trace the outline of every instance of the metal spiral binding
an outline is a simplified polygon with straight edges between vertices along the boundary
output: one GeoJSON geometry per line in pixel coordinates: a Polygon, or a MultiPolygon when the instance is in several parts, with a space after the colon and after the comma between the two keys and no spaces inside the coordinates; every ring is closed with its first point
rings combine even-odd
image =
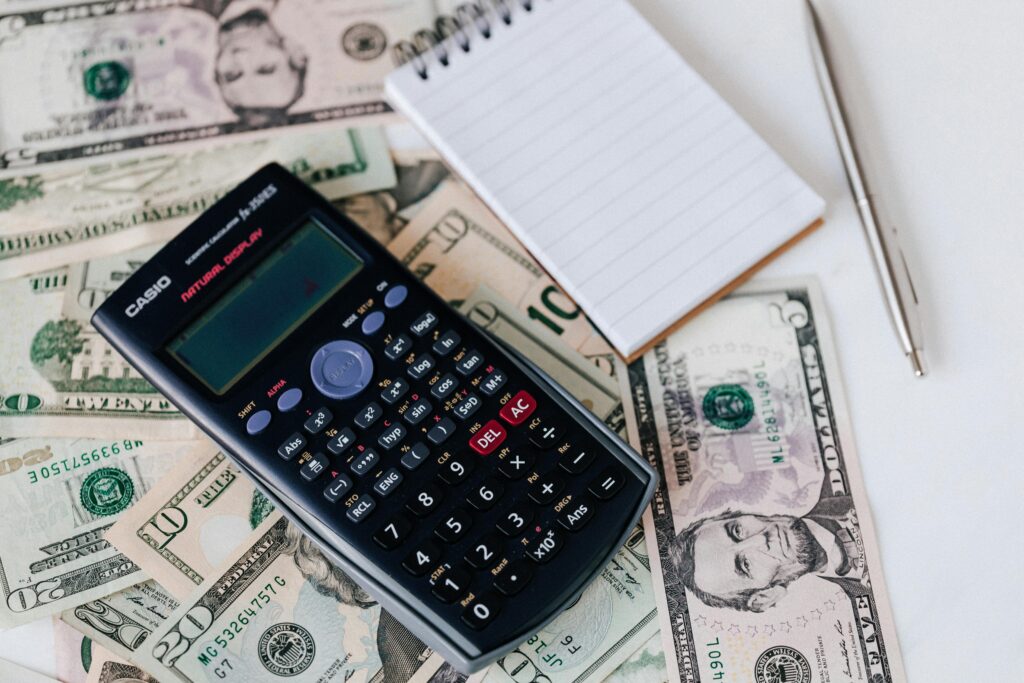
{"type": "Polygon", "coordinates": [[[455,46],[467,53],[471,51],[471,34],[475,33],[487,41],[491,38],[493,25],[498,21],[510,26],[513,22],[512,5],[514,1],[528,12],[532,11],[535,0],[475,0],[457,5],[454,14],[441,15],[436,21],[434,27],[418,31],[408,40],[400,40],[392,48],[393,57],[399,66],[411,62],[415,71],[424,80],[429,78],[426,55],[432,52],[438,64],[445,68],[449,65],[448,38],[452,39],[455,46]]]}

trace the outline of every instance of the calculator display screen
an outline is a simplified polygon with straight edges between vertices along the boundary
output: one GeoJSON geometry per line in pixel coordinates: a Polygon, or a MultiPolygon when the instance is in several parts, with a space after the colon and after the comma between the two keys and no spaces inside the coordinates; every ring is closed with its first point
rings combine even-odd
{"type": "Polygon", "coordinates": [[[201,315],[177,335],[167,346],[168,352],[216,394],[222,394],[333,295],[362,268],[362,260],[317,222],[309,220],[297,229],[201,315]]]}

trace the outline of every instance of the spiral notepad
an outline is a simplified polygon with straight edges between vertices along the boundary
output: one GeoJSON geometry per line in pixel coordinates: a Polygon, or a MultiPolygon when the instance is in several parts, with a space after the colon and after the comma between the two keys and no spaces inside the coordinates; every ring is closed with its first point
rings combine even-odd
{"type": "Polygon", "coordinates": [[[625,0],[482,0],[463,4],[455,15],[438,20],[437,31],[423,31],[395,48],[408,62],[389,76],[385,90],[393,105],[413,122],[585,312],[616,349],[626,358],[635,357],[668,331],[736,285],[819,223],[825,204],[625,0]]]}

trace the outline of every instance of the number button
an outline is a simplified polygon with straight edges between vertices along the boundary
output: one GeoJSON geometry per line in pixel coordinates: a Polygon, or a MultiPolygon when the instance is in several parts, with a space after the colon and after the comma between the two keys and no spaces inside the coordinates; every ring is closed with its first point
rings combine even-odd
{"type": "Polygon", "coordinates": [[[560,459],[559,465],[562,469],[571,474],[579,474],[586,470],[594,458],[594,451],[591,449],[571,451],[560,459]]]}
{"type": "Polygon", "coordinates": [[[403,478],[402,474],[395,468],[389,468],[386,472],[377,479],[372,488],[382,497],[390,495],[401,482],[403,478]]]}
{"type": "Polygon", "coordinates": [[[426,517],[436,509],[440,503],[442,495],[438,487],[432,484],[429,484],[414,495],[411,499],[407,501],[406,506],[410,511],[418,517],[426,517]]]}
{"type": "Polygon", "coordinates": [[[498,465],[499,472],[508,479],[517,480],[523,477],[531,470],[535,462],[535,456],[525,451],[521,450],[510,455],[498,465]]]}
{"type": "Polygon", "coordinates": [[[291,435],[277,450],[278,454],[285,460],[292,460],[307,444],[306,440],[300,433],[296,432],[291,435]]]}
{"type": "Polygon", "coordinates": [[[407,433],[405,427],[400,423],[397,422],[385,428],[378,438],[378,443],[386,450],[391,450],[403,440],[407,433]]]}
{"type": "Polygon", "coordinates": [[[451,603],[455,601],[467,592],[471,579],[469,573],[457,568],[449,568],[441,575],[432,590],[433,594],[440,600],[445,603],[451,603]]]}
{"type": "Polygon", "coordinates": [[[472,461],[458,456],[449,457],[442,465],[438,474],[439,478],[447,484],[454,486],[464,481],[472,470],[472,461]]]}
{"type": "Polygon", "coordinates": [[[454,375],[447,373],[436,382],[431,389],[431,394],[442,401],[449,396],[458,387],[458,382],[454,375]]]}
{"type": "Polygon", "coordinates": [[[496,589],[503,594],[507,596],[512,596],[520,592],[532,578],[534,570],[533,567],[521,560],[512,563],[508,566],[499,574],[494,583],[496,589]]]}
{"type": "Polygon", "coordinates": [[[374,534],[373,539],[376,543],[386,550],[392,550],[400,545],[407,538],[413,527],[412,522],[405,516],[400,514],[391,518],[374,534]]]}
{"type": "Polygon", "coordinates": [[[555,423],[545,420],[532,430],[530,440],[536,447],[544,449],[554,447],[561,438],[565,431],[564,427],[555,423]]]}
{"type": "Polygon", "coordinates": [[[606,469],[595,479],[591,483],[588,489],[593,495],[600,499],[605,500],[610,499],[625,484],[625,479],[624,474],[621,469],[613,466],[606,469]]]}
{"type": "Polygon", "coordinates": [[[500,605],[496,596],[490,595],[478,598],[466,608],[462,615],[462,619],[467,625],[476,630],[480,630],[484,628],[497,616],[500,605]]]}
{"type": "Polygon", "coordinates": [[[459,508],[450,513],[437,527],[434,532],[439,538],[447,543],[451,544],[456,542],[462,538],[471,526],[472,520],[468,513],[464,509],[459,508]]]}
{"type": "Polygon", "coordinates": [[[495,478],[488,478],[468,495],[467,500],[471,506],[480,511],[486,511],[495,505],[500,498],[504,490],[503,484],[495,478]]]}
{"type": "Polygon", "coordinates": [[[354,418],[355,424],[362,429],[366,429],[376,422],[383,414],[383,410],[380,405],[375,402],[371,402],[365,406],[358,412],[354,418]]]}
{"type": "Polygon", "coordinates": [[[412,341],[407,335],[401,334],[394,338],[385,348],[385,356],[392,361],[397,360],[406,354],[412,348],[412,341]]]}
{"type": "Polygon", "coordinates": [[[508,537],[514,537],[520,534],[530,522],[533,516],[533,511],[528,505],[520,503],[507,512],[499,520],[497,524],[498,530],[508,537]]]}
{"type": "Polygon", "coordinates": [[[331,412],[326,407],[321,407],[312,414],[304,423],[304,429],[309,433],[313,435],[318,434],[326,428],[333,417],[331,412]]]}
{"type": "Polygon", "coordinates": [[[433,445],[438,445],[448,439],[455,430],[456,426],[454,422],[449,418],[445,417],[436,423],[427,433],[427,438],[433,445]]]}
{"type": "Polygon", "coordinates": [[[431,331],[437,325],[438,319],[434,313],[428,311],[424,313],[411,324],[410,331],[418,337],[422,337],[431,331]]]}
{"type": "Polygon", "coordinates": [[[561,491],[565,485],[565,480],[559,475],[553,472],[545,475],[534,483],[529,492],[530,498],[539,505],[545,505],[551,502],[561,491]]]}
{"type": "Polygon", "coordinates": [[[316,453],[302,466],[300,473],[303,479],[307,481],[313,481],[325,470],[329,463],[328,457],[321,453],[316,453]]]}
{"type": "Polygon", "coordinates": [[[350,467],[353,473],[357,475],[363,475],[370,471],[380,461],[380,457],[372,448],[368,448],[358,455],[352,462],[350,467]]]}
{"type": "Polygon", "coordinates": [[[400,461],[401,465],[407,470],[412,471],[418,468],[425,460],[429,454],[429,449],[421,442],[417,442],[410,450],[403,455],[400,461]]]}
{"type": "Polygon", "coordinates": [[[460,336],[452,330],[448,330],[433,344],[432,348],[434,352],[443,357],[449,355],[457,346],[461,340],[460,336]]]}
{"type": "Polygon", "coordinates": [[[420,398],[408,407],[404,414],[404,418],[407,423],[414,426],[418,424],[428,415],[432,412],[432,405],[426,399],[420,398]]]}
{"type": "Polygon", "coordinates": [[[492,396],[503,387],[507,380],[507,375],[500,370],[495,369],[482,380],[480,384],[480,389],[486,396],[492,396]]]}
{"type": "Polygon", "coordinates": [[[474,414],[482,405],[481,399],[475,393],[469,393],[455,406],[453,411],[458,418],[464,421],[474,414]]]}
{"type": "Polygon", "coordinates": [[[420,379],[423,377],[435,367],[436,363],[433,357],[428,354],[423,354],[414,360],[412,364],[408,368],[407,372],[413,379],[420,379]]]}
{"type": "Polygon", "coordinates": [[[343,474],[338,474],[328,485],[324,491],[324,496],[330,503],[336,503],[342,497],[352,490],[353,484],[352,480],[347,476],[343,474]]]}
{"type": "Polygon", "coordinates": [[[409,386],[407,382],[401,378],[396,378],[392,380],[390,385],[381,392],[381,397],[387,404],[392,405],[402,398],[409,391],[409,386]]]}
{"type": "Polygon", "coordinates": [[[465,560],[473,567],[477,569],[485,569],[495,563],[501,548],[501,540],[496,536],[492,535],[488,535],[476,542],[465,556],[465,560]]]}
{"type": "Polygon", "coordinates": [[[468,376],[477,370],[483,363],[483,356],[475,349],[468,352],[456,365],[456,371],[463,376],[468,376]]]}
{"type": "Polygon", "coordinates": [[[414,576],[420,576],[436,566],[440,560],[441,552],[440,548],[429,539],[420,543],[406,558],[402,563],[404,568],[414,576]]]}
{"type": "Polygon", "coordinates": [[[355,442],[356,436],[354,432],[351,428],[346,427],[340,431],[338,435],[327,444],[327,448],[333,455],[340,455],[346,450],[355,442]]]}

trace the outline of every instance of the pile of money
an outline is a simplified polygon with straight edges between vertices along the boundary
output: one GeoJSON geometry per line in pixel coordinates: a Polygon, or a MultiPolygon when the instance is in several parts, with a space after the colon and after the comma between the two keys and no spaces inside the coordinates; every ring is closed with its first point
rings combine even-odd
{"type": "MultiPolygon", "coordinates": [[[[49,0],[0,2],[0,256],[0,629],[52,618],[57,677],[66,683],[126,681],[465,681],[276,511],[229,459],[104,341],[88,322],[95,309],[157,249],[244,178],[267,162],[279,162],[333,202],[455,308],[538,364],[647,459],[661,478],[654,501],[633,535],[572,607],[472,680],[497,682],[894,681],[904,677],[823,300],[814,280],[750,285],[712,307],[629,365],[623,364],[579,308],[431,149],[390,145],[386,126],[401,122],[381,98],[393,43],[434,22],[439,6],[428,0],[199,0],[84,6],[49,0]],[[265,645],[284,624],[297,625],[315,646],[301,671],[273,660],[265,645]]],[[[0,659],[0,680],[51,680],[0,659]]]]}

